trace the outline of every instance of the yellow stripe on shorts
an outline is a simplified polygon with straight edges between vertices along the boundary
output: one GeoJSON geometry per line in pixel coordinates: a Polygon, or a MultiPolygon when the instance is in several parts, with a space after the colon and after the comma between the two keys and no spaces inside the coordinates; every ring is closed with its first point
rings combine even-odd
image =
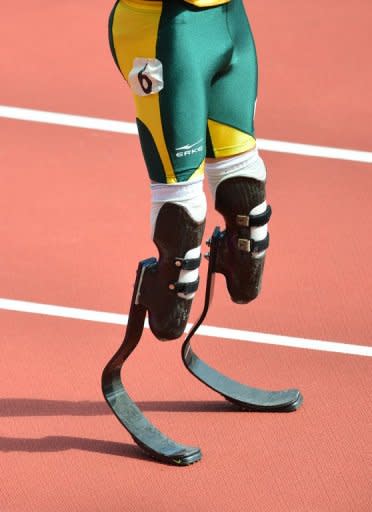
{"type": "Polygon", "coordinates": [[[227,157],[251,150],[256,146],[256,141],[254,137],[233,127],[208,119],[208,127],[215,157],[227,157]]]}
{"type": "Polygon", "coordinates": [[[221,5],[230,2],[230,0],[183,0],[186,2],[190,4],[194,5],[198,7],[207,7],[221,5]]]}
{"type": "MultiPolygon", "coordinates": [[[[159,24],[162,11],[162,1],[126,0],[120,0],[115,11],[112,28],[114,46],[119,66],[123,75],[127,79],[135,58],[156,58],[156,48],[159,24]]],[[[134,95],[137,118],[145,125],[151,133],[157,147],[165,172],[167,183],[178,183],[175,175],[166,144],[162,125],[159,98],[159,94],[152,94],[145,96],[134,95]]]]}

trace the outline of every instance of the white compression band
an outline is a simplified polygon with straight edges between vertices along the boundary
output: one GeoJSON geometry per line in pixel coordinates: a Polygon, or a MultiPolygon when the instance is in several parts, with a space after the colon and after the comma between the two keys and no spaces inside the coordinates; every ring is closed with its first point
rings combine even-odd
{"type": "MultiPolygon", "coordinates": [[[[203,188],[203,176],[200,179],[191,181],[167,185],[167,184],[151,183],[151,197],[152,201],[151,208],[151,235],[153,239],[157,216],[162,206],[166,203],[173,203],[181,206],[185,208],[193,220],[197,222],[203,222],[206,216],[207,206],[206,199],[203,188]]],[[[179,278],[179,282],[194,282],[198,277],[198,269],[194,270],[181,270],[179,278]]],[[[189,250],[185,255],[180,255],[180,257],[189,258],[199,258],[201,251],[201,246],[189,250]]],[[[188,294],[179,293],[178,296],[188,299],[192,299],[196,293],[188,294]]]]}
{"type": "MultiPolygon", "coordinates": [[[[266,223],[265,225],[257,227],[251,227],[251,236],[253,240],[258,241],[263,240],[267,237],[268,227],[266,223]]],[[[260,214],[265,212],[267,207],[266,200],[264,202],[258,205],[249,212],[254,215],[260,214]]],[[[265,254],[265,251],[257,253],[252,253],[252,258],[259,258],[265,254]]]]}
{"type": "Polygon", "coordinates": [[[255,148],[248,152],[228,158],[220,159],[216,159],[212,162],[207,160],[205,171],[208,178],[209,185],[212,196],[215,198],[216,189],[219,184],[226,179],[234,177],[247,177],[256,179],[260,181],[266,181],[266,169],[263,161],[259,155],[257,148],[255,148]]]}

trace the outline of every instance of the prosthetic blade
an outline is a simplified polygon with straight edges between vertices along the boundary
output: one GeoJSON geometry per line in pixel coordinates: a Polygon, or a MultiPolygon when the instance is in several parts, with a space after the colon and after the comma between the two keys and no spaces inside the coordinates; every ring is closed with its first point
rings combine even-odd
{"type": "Polygon", "coordinates": [[[240,383],[222,374],[201,360],[191,347],[191,339],[205,318],[208,311],[213,292],[213,289],[217,255],[219,247],[224,235],[218,228],[216,228],[211,239],[204,309],[200,317],[184,341],[182,348],[182,358],[185,366],[197,379],[241,408],[245,410],[259,411],[286,412],[295,410],[302,404],[302,395],[298,390],[294,389],[279,391],[268,391],[261,389],[251,387],[240,383]]]}
{"type": "Polygon", "coordinates": [[[116,353],[105,367],[102,376],[102,388],[103,394],[109,406],[119,421],[129,433],[137,444],[155,459],[174,465],[189,465],[201,459],[201,453],[199,448],[176,443],[161,432],[146,418],[125,390],[121,377],[121,371],[124,363],[137,345],[142,335],[146,313],[146,308],[137,301],[144,273],[156,263],[155,257],[140,262],[138,269],[124,341],[116,353]]]}

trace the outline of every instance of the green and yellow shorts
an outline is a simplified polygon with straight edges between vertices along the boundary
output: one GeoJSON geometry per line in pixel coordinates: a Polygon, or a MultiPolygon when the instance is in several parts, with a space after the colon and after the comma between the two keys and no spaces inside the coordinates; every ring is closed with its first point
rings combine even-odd
{"type": "Polygon", "coordinates": [[[151,180],[162,183],[176,183],[193,179],[203,173],[205,158],[228,157],[250,150],[255,146],[253,121],[257,91],[257,62],[254,42],[242,0],[232,0],[226,4],[205,8],[198,8],[180,0],[118,0],[111,13],[109,23],[110,44],[116,64],[131,87],[135,99],[137,123],[142,149],[151,180]]]}

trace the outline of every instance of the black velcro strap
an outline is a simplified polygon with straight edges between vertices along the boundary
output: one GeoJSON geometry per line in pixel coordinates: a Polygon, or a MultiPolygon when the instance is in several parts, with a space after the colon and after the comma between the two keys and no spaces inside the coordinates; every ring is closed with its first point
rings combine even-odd
{"type": "Polygon", "coordinates": [[[174,284],[170,285],[170,289],[174,290],[176,293],[191,294],[197,291],[199,284],[199,277],[196,281],[192,282],[188,282],[182,283],[184,282],[178,282],[174,284]]]}
{"type": "Polygon", "coordinates": [[[176,266],[177,267],[181,270],[195,270],[199,268],[201,261],[201,256],[197,257],[199,258],[188,259],[180,258],[176,257],[174,261],[176,266]]]}
{"type": "Polygon", "coordinates": [[[268,223],[271,217],[272,211],[271,206],[267,205],[265,212],[255,215],[249,215],[249,225],[252,227],[258,227],[263,226],[268,223]]]}
{"type": "Polygon", "coordinates": [[[269,233],[267,233],[267,235],[265,239],[257,241],[253,240],[249,241],[251,242],[251,252],[257,253],[265,251],[269,246],[269,233]]]}

